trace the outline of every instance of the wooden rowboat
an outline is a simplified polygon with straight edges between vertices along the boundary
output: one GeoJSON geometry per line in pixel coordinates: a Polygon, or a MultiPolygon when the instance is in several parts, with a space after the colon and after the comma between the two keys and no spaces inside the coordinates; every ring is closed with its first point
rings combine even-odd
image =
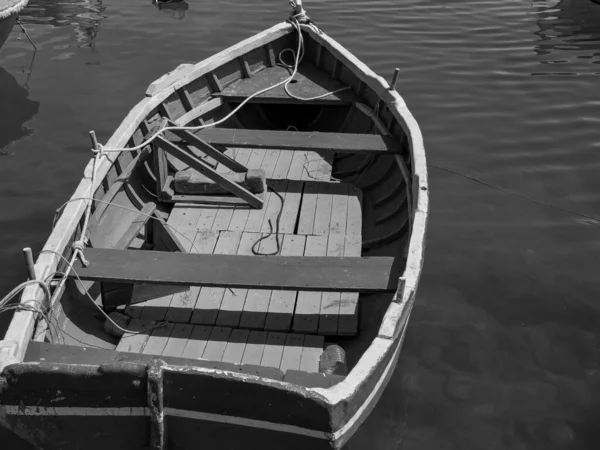
{"type": "MultiPolygon", "coordinates": [[[[256,96],[218,127],[164,132],[138,151],[108,152],[112,149],[136,147],[166,123],[197,126],[218,122],[251,95],[289,77],[290,69],[277,63],[293,57],[282,50],[298,46],[298,28],[285,21],[195,65],[184,64],[154,82],[89,165],[71,201],[59,211],[51,234],[30,274],[38,280],[46,280],[53,295],[51,307],[42,314],[25,307],[16,312],[0,348],[0,422],[25,439],[43,449],[116,449],[342,448],[376,404],[395,369],[421,273],[428,209],[427,173],[420,128],[395,90],[331,38],[309,24],[301,24],[305,53],[287,90],[302,98],[335,92],[307,102],[289,96],[282,85],[256,96]],[[268,190],[249,186],[250,170],[265,174],[268,190]],[[121,336],[100,313],[102,307],[129,332],[121,336]],[[86,211],[91,191],[94,199],[86,227],[86,211]],[[70,271],[65,263],[81,250],[70,271]],[[83,250],[82,229],[88,239],[83,250]]],[[[46,305],[43,287],[29,284],[24,290],[20,305],[46,305]]]]}

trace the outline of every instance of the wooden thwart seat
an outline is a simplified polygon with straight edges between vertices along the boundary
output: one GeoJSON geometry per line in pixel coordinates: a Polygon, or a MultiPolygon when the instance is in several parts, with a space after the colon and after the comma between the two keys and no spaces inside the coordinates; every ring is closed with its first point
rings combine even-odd
{"type": "Polygon", "coordinates": [[[147,251],[134,251],[90,248],[85,250],[86,257],[90,262],[88,266],[84,266],[79,262],[75,264],[75,271],[82,280],[119,282],[124,283],[140,283],[239,288],[244,289],[264,289],[347,292],[390,291],[396,288],[398,278],[401,274],[401,267],[395,265],[395,257],[373,257],[369,258],[353,257],[264,256],[228,255],[213,255],[147,251]]]}
{"type": "Polygon", "coordinates": [[[390,154],[399,153],[400,147],[393,137],[374,134],[364,134],[317,132],[280,131],[264,130],[216,128],[212,127],[200,131],[197,136],[202,140],[215,145],[237,148],[251,148],[289,150],[329,150],[340,153],[355,153],[390,154]]]}

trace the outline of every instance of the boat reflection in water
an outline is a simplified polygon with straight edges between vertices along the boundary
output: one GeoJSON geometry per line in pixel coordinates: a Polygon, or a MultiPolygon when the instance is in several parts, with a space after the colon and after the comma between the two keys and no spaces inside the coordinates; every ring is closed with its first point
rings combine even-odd
{"type": "Polygon", "coordinates": [[[546,63],[566,63],[565,59],[595,60],[596,65],[600,60],[599,56],[600,44],[600,5],[592,0],[547,0],[542,7],[538,7],[538,18],[537,23],[539,30],[535,33],[541,40],[534,50],[539,55],[553,55],[552,60],[548,59],[546,63]]]}
{"type": "Polygon", "coordinates": [[[174,19],[178,20],[182,20],[185,16],[186,12],[189,8],[189,4],[184,1],[168,1],[152,0],[152,4],[156,6],[157,9],[165,13],[174,19]]]}
{"type": "Polygon", "coordinates": [[[104,14],[106,7],[102,4],[102,0],[85,0],[81,1],[65,0],[58,2],[47,0],[30,0],[28,7],[20,16],[24,24],[57,27],[74,26],[75,40],[79,43],[79,47],[84,47],[95,48],[95,40],[98,34],[102,20],[106,18],[104,14]]]}
{"type": "Polygon", "coordinates": [[[34,130],[24,125],[33,118],[39,112],[39,102],[28,99],[28,90],[24,87],[18,84],[17,80],[8,72],[4,68],[0,67],[0,116],[2,119],[2,125],[0,128],[0,157],[3,156],[11,155],[10,144],[32,134],[34,130]]]}

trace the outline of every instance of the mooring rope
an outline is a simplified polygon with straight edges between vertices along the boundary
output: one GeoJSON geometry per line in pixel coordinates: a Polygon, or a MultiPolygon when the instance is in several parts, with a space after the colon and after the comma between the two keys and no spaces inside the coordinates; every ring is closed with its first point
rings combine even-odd
{"type": "Polygon", "coordinates": [[[124,152],[130,152],[140,150],[153,142],[157,137],[166,132],[175,130],[196,132],[200,130],[222,124],[228,120],[250,101],[256,97],[283,85],[286,92],[290,97],[302,101],[311,101],[333,95],[339,92],[351,89],[349,86],[308,98],[303,98],[289,92],[288,86],[297,74],[299,65],[304,52],[304,40],[299,20],[307,18],[306,14],[303,12],[291,16],[289,21],[293,24],[298,33],[298,45],[296,50],[289,48],[283,49],[278,55],[278,59],[283,66],[289,69],[293,69],[291,75],[285,79],[273,85],[258,91],[244,99],[240,104],[224,117],[215,122],[203,124],[196,126],[165,126],[161,128],[140,144],[134,147],[106,148],[99,144],[100,149],[103,153],[124,152]],[[294,65],[287,64],[283,61],[282,55],[287,52],[292,52],[294,59],[294,65]]]}

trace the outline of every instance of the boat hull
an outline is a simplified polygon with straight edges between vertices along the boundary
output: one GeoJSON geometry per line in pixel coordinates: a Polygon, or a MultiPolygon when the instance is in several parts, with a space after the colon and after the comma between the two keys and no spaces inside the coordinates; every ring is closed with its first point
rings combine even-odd
{"type": "Polygon", "coordinates": [[[0,19],[0,50],[7,40],[13,28],[17,18],[17,14],[12,14],[7,17],[0,19]]]}
{"type": "MultiPolygon", "coordinates": [[[[374,371],[357,390],[357,396],[333,405],[310,389],[291,389],[289,384],[251,376],[241,382],[237,373],[211,368],[166,365],[160,360],[135,361],[135,355],[129,360],[119,357],[119,363],[109,360],[99,365],[29,362],[8,366],[2,373],[4,382],[0,389],[0,423],[38,448],[67,450],[83,448],[105,450],[107,445],[113,450],[151,449],[192,450],[200,443],[205,450],[239,449],[241,445],[265,449],[339,449],[346,443],[374,408],[394,372],[406,331],[406,325],[397,338],[389,341],[379,370],[374,371]],[[160,414],[153,413],[153,377],[149,374],[156,365],[162,368],[160,379],[160,414]],[[157,417],[162,417],[162,422],[157,424],[157,417]]],[[[110,352],[91,349],[83,349],[94,359],[110,352]]]]}

